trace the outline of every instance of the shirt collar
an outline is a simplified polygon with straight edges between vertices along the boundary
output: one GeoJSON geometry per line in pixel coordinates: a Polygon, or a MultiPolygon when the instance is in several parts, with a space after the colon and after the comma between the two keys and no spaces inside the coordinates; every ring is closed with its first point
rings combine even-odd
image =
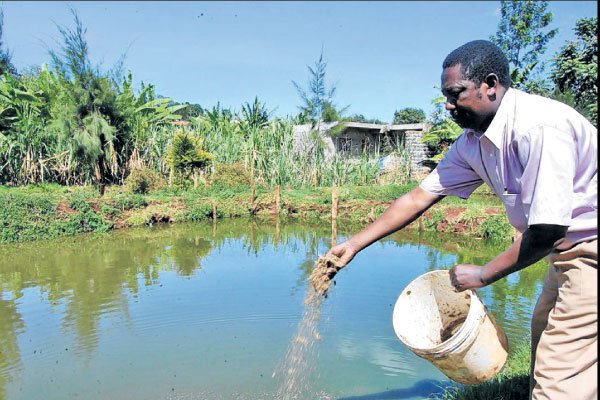
{"type": "MultiPolygon", "coordinates": [[[[496,148],[500,149],[502,145],[502,141],[510,110],[514,108],[515,97],[516,93],[516,89],[509,88],[504,95],[493,119],[486,131],[482,134],[485,136],[494,144],[496,148]]],[[[472,129],[467,129],[466,131],[468,135],[473,134],[478,137],[483,135],[472,129]]]]}

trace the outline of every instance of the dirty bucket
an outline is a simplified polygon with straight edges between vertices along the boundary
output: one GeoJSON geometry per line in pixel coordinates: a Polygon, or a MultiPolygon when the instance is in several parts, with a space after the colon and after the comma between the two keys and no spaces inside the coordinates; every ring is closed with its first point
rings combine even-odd
{"type": "Polygon", "coordinates": [[[508,351],[508,340],[501,328],[473,290],[457,292],[451,284],[448,270],[440,270],[424,274],[412,281],[402,292],[396,302],[393,312],[393,327],[398,338],[417,355],[431,362],[447,376],[454,381],[465,384],[474,384],[488,380],[497,374],[505,363],[508,351]]]}

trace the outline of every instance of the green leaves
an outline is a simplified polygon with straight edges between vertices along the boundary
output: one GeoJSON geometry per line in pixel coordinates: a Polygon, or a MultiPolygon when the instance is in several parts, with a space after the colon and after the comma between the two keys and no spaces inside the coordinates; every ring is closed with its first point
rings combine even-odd
{"type": "Polygon", "coordinates": [[[175,172],[189,175],[194,169],[203,169],[213,159],[212,155],[202,149],[202,142],[199,138],[195,137],[188,133],[183,131],[179,131],[175,135],[168,153],[168,160],[172,168],[175,172]]]}
{"type": "Polygon", "coordinates": [[[323,51],[321,51],[320,58],[314,63],[314,68],[307,66],[309,73],[308,90],[304,89],[294,81],[292,82],[300,97],[303,103],[299,108],[301,112],[298,116],[299,123],[305,123],[309,122],[314,125],[320,121],[331,122],[340,120],[341,116],[348,106],[338,110],[334,104],[333,99],[336,89],[335,85],[327,87],[325,79],[327,63],[323,58],[323,51]]]}
{"type": "Polygon", "coordinates": [[[512,71],[512,75],[517,80],[513,82],[513,87],[524,89],[528,80],[532,79],[532,73],[539,64],[539,58],[546,50],[548,42],[558,33],[558,29],[546,30],[553,19],[552,13],[547,11],[548,1],[523,0],[501,1],[501,19],[496,34],[490,37],[491,41],[500,47],[508,58],[512,71]]]}
{"type": "Polygon", "coordinates": [[[554,58],[554,65],[551,74],[551,78],[556,87],[554,97],[562,100],[573,106],[585,115],[594,125],[597,120],[597,104],[598,84],[597,77],[598,69],[597,18],[593,18],[584,18],[577,21],[575,29],[577,40],[564,45],[554,58]]]}
{"type": "Polygon", "coordinates": [[[419,108],[407,107],[395,111],[393,123],[396,124],[407,124],[420,123],[425,122],[426,118],[425,112],[419,108]]]}

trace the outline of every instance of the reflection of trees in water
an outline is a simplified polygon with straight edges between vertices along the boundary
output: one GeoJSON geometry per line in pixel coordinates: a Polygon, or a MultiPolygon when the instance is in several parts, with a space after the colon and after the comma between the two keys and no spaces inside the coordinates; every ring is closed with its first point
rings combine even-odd
{"type": "MultiPolygon", "coordinates": [[[[21,360],[17,342],[17,334],[24,329],[24,324],[16,308],[14,300],[4,300],[0,297],[0,371],[10,371],[21,365],[21,360]]],[[[0,372],[0,399],[6,399],[5,389],[6,385],[10,379],[9,375],[0,372]]]]}
{"type": "MultiPolygon", "coordinates": [[[[136,296],[140,288],[158,284],[161,272],[174,272],[183,276],[191,276],[198,269],[202,268],[201,261],[215,248],[220,249],[229,241],[240,242],[250,255],[257,256],[264,247],[283,247],[292,251],[304,251],[307,259],[300,264],[302,275],[298,281],[298,286],[302,285],[310,272],[317,255],[329,248],[325,239],[330,234],[326,225],[275,224],[270,221],[232,220],[218,221],[215,231],[212,224],[200,224],[125,230],[106,235],[80,236],[60,240],[2,246],[3,257],[0,261],[0,279],[2,290],[17,299],[26,288],[36,287],[47,296],[49,303],[53,305],[64,304],[65,310],[62,325],[63,332],[75,334],[78,353],[90,356],[98,344],[98,327],[101,317],[106,314],[119,314],[128,324],[129,318],[129,295],[136,296]]],[[[0,339],[2,346],[0,365],[13,365],[20,361],[16,338],[18,330],[23,328],[20,315],[14,304],[3,301],[0,305],[0,339]]]]}
{"type": "Polygon", "coordinates": [[[201,260],[209,254],[212,249],[212,245],[211,241],[207,240],[202,237],[198,236],[191,237],[187,236],[182,236],[173,239],[172,246],[163,254],[162,261],[163,265],[170,264],[172,270],[183,276],[189,277],[193,275],[196,270],[201,268],[201,260]]]}

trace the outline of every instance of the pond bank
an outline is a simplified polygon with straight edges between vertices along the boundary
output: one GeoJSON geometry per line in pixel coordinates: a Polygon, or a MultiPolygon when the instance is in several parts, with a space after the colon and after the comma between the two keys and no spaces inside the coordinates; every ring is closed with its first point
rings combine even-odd
{"type": "MultiPolygon", "coordinates": [[[[88,232],[104,232],[116,229],[160,223],[192,222],[205,220],[242,217],[297,219],[330,223],[333,212],[337,226],[344,224],[359,229],[380,216],[393,200],[415,187],[415,183],[406,185],[351,187],[290,189],[286,188],[242,187],[204,188],[193,190],[165,190],[143,194],[130,193],[120,186],[110,187],[102,198],[93,187],[68,187],[56,185],[32,185],[14,188],[0,187],[0,243],[10,243],[53,238],[88,232]]],[[[501,240],[509,240],[514,233],[504,214],[502,205],[496,197],[484,190],[477,190],[468,201],[449,197],[436,205],[407,228],[416,230],[465,234],[471,237],[501,240]]]]}

